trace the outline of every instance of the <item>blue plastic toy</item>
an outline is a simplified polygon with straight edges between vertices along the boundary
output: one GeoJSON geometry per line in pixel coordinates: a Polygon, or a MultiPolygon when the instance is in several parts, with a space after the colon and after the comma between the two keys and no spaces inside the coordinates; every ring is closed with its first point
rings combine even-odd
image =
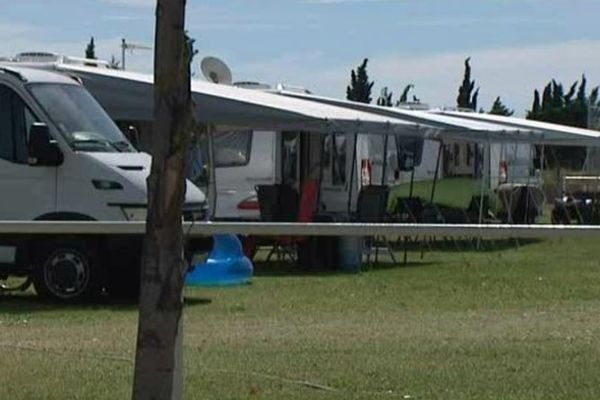
{"type": "Polygon", "coordinates": [[[186,285],[191,286],[231,286],[235,285],[246,284],[250,282],[253,274],[253,266],[251,261],[244,255],[241,243],[236,235],[224,235],[214,235],[213,248],[205,262],[196,264],[193,270],[189,271],[186,277],[186,285]]]}

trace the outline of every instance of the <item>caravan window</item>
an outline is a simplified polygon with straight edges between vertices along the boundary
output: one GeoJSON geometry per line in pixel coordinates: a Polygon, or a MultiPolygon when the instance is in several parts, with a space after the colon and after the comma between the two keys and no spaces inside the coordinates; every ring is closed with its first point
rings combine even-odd
{"type": "Polygon", "coordinates": [[[333,161],[332,166],[333,185],[342,185],[346,183],[346,135],[337,133],[333,135],[334,146],[332,147],[333,151],[332,158],[333,161]]]}
{"type": "Polygon", "coordinates": [[[215,133],[214,142],[215,167],[229,167],[244,166],[248,164],[250,160],[251,146],[253,132],[250,130],[245,130],[243,131],[237,131],[219,132],[215,133]]]}
{"type": "Polygon", "coordinates": [[[331,173],[331,183],[334,185],[342,185],[346,183],[346,135],[342,133],[334,133],[333,135],[328,135],[324,138],[323,149],[323,154],[324,158],[323,163],[326,173],[331,173]]]}
{"type": "Polygon", "coordinates": [[[299,132],[282,132],[282,183],[294,186],[298,179],[298,158],[299,136],[299,132]]]}

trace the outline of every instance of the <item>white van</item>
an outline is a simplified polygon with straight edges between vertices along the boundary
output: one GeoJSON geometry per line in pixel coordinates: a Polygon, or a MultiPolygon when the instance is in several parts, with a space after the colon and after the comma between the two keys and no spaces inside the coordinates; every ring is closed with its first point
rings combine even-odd
{"type": "MultiPolygon", "coordinates": [[[[83,220],[112,221],[145,220],[147,203],[146,180],[150,170],[151,157],[135,149],[90,94],[76,81],[66,76],[41,70],[0,65],[0,192],[2,196],[0,220],[83,220]]],[[[12,275],[31,276],[37,292],[56,299],[69,300],[96,293],[104,288],[136,292],[141,248],[141,238],[116,237],[112,238],[96,238],[88,235],[84,237],[60,238],[33,237],[26,239],[4,237],[0,239],[0,280],[12,275]]],[[[206,208],[205,195],[196,187],[188,182],[183,214],[188,218],[202,218],[206,208]]]]}

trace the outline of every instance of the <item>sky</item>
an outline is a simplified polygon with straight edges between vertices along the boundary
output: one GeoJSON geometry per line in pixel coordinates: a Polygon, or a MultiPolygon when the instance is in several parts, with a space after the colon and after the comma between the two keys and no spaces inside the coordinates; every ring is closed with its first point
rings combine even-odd
{"type": "MultiPolygon", "coordinates": [[[[205,56],[217,56],[230,65],[235,81],[250,80],[273,84],[282,83],[303,86],[317,94],[343,98],[350,73],[365,58],[369,58],[368,70],[370,78],[375,81],[373,97],[377,98],[382,87],[387,86],[397,96],[408,83],[415,84],[414,95],[434,107],[455,106],[458,88],[462,80],[465,57],[471,57],[472,75],[480,89],[479,106],[488,110],[497,96],[518,115],[523,115],[530,108],[535,88],[541,89],[552,78],[569,86],[585,72],[590,86],[600,85],[600,0],[268,0],[187,0],[186,27],[200,52],[191,68],[200,79],[199,60],[205,56]]],[[[20,0],[0,2],[0,55],[10,56],[23,51],[47,51],[83,57],[85,47],[91,36],[95,37],[97,57],[102,59],[121,58],[120,42],[122,37],[132,43],[153,46],[155,0],[20,0]]],[[[127,69],[146,72],[152,72],[153,51],[136,50],[127,54],[127,69]]]]}

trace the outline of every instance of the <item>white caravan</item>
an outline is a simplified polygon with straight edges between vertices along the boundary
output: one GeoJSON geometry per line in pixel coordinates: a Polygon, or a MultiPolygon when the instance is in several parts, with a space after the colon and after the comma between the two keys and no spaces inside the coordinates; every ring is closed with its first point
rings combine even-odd
{"type": "MultiPolygon", "coordinates": [[[[402,171],[397,157],[402,151],[399,147],[403,141],[391,133],[386,139],[383,135],[359,133],[355,136],[342,134],[323,134],[318,139],[306,137],[302,132],[290,131],[239,130],[217,127],[213,139],[217,199],[213,217],[217,220],[258,220],[260,217],[256,186],[281,182],[298,187],[301,177],[314,172],[315,165],[309,166],[299,157],[301,145],[312,153],[312,161],[320,159],[321,140],[323,145],[323,159],[321,208],[334,212],[348,211],[349,190],[353,191],[353,203],[361,187],[368,184],[379,184],[394,185],[411,181],[411,172],[402,171]],[[356,138],[356,164],[352,167],[351,162],[356,138]],[[347,179],[352,173],[356,181],[351,186],[347,179]],[[382,178],[385,163],[385,177],[382,178]]],[[[439,145],[437,142],[426,140],[421,153],[423,157],[417,164],[413,178],[417,181],[434,178],[439,145]]],[[[251,82],[234,83],[236,87],[274,93],[269,85],[251,82]]],[[[301,87],[294,90],[305,91],[301,87]]]]}
{"type": "MultiPolygon", "coordinates": [[[[396,135],[388,135],[385,177],[382,182],[384,162],[385,137],[381,135],[361,134],[356,135],[356,163],[353,168],[351,164],[355,136],[342,134],[321,134],[317,140],[297,131],[272,131],[245,129],[228,129],[218,126],[213,135],[213,139],[217,196],[213,218],[219,220],[256,220],[260,218],[255,186],[283,182],[297,186],[301,179],[301,170],[304,165],[299,157],[301,145],[310,150],[314,162],[320,159],[320,145],[319,141],[323,141],[323,178],[321,187],[323,194],[321,200],[323,208],[332,211],[340,211],[347,210],[347,201],[350,185],[346,178],[353,174],[360,177],[353,185],[352,190],[356,194],[364,184],[381,184],[394,185],[410,181],[411,173],[400,170],[396,135]]],[[[435,168],[438,143],[426,140],[423,153],[425,157],[415,171],[415,180],[432,179],[435,173],[435,168]]],[[[312,165],[305,172],[305,176],[312,167],[314,172],[316,165],[312,165]]],[[[205,154],[207,150],[198,150],[198,154],[205,154]]]]}
{"type": "MultiPolygon", "coordinates": [[[[145,220],[147,200],[146,181],[150,168],[151,159],[148,154],[137,152],[90,94],[75,80],[60,74],[8,65],[0,66],[0,190],[2,197],[0,220],[81,220],[114,221],[145,220]]],[[[101,240],[90,236],[67,239],[34,237],[27,240],[16,240],[10,237],[0,237],[0,280],[12,275],[32,276],[37,293],[58,299],[69,300],[92,294],[106,287],[116,292],[118,288],[135,293],[139,271],[140,241],[121,237],[101,240]]],[[[206,205],[205,195],[190,182],[187,187],[184,215],[188,218],[202,218],[206,205]]]]}

